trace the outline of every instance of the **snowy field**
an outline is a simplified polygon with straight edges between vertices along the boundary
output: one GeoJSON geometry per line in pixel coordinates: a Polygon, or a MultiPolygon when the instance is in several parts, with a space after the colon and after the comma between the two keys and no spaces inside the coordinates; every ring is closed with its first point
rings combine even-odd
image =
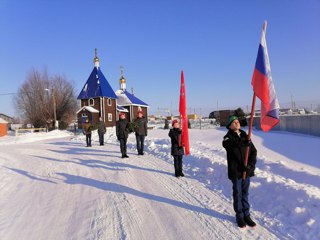
{"type": "Polygon", "coordinates": [[[258,158],[256,176],[252,178],[249,198],[252,206],[252,217],[259,225],[255,228],[239,229],[236,224],[232,207],[231,184],[227,178],[226,153],[221,144],[226,128],[214,129],[191,129],[189,133],[190,137],[191,155],[184,158],[184,170],[186,177],[177,179],[173,175],[173,168],[168,131],[161,129],[150,130],[146,142],[146,155],[138,157],[135,150],[135,136],[130,134],[128,148],[129,159],[120,158],[119,145],[112,129],[108,129],[105,146],[99,146],[96,132],[93,136],[93,148],[85,147],[84,136],[76,136],[64,131],[55,131],[48,133],[35,133],[18,136],[8,136],[0,138],[0,207],[0,240],[67,239],[157,239],[161,240],[170,239],[262,239],[320,239],[320,158],[319,154],[320,138],[305,135],[273,131],[266,133],[254,130],[252,139],[258,151],[258,158]]]}

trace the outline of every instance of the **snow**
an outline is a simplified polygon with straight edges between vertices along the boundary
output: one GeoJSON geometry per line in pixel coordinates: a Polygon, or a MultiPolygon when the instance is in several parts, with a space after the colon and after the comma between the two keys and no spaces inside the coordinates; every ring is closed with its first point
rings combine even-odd
{"type": "Polygon", "coordinates": [[[129,159],[120,158],[119,144],[116,139],[113,129],[108,129],[105,146],[99,146],[96,131],[93,135],[93,148],[86,148],[84,136],[57,130],[47,133],[31,133],[19,136],[7,136],[0,138],[0,172],[1,176],[0,189],[0,239],[163,239],[320,239],[320,161],[318,151],[320,144],[320,138],[299,134],[273,131],[266,133],[254,130],[252,139],[258,151],[258,158],[256,176],[251,179],[250,194],[252,217],[259,225],[255,228],[239,229],[235,223],[232,201],[231,183],[227,178],[226,153],[221,144],[222,139],[226,132],[224,128],[204,129],[190,129],[191,156],[184,157],[184,170],[186,177],[177,179],[173,175],[173,161],[170,155],[170,141],[168,137],[168,130],[159,129],[149,130],[146,140],[146,156],[137,156],[135,148],[135,137],[131,134],[128,140],[129,159]]]}

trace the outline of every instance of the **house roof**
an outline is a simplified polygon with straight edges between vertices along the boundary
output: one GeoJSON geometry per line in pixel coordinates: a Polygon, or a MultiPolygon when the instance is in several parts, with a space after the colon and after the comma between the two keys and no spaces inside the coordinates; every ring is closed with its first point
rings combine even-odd
{"type": "Polygon", "coordinates": [[[96,109],[92,107],[88,106],[85,106],[83,107],[77,111],[77,114],[84,109],[92,113],[98,113],[100,112],[96,109]]]}
{"type": "Polygon", "coordinates": [[[0,123],[8,123],[8,122],[1,118],[0,119],[0,123]]]}
{"type": "Polygon", "coordinates": [[[130,112],[128,110],[123,107],[122,107],[118,105],[117,106],[117,111],[122,112],[130,112]]]}
{"type": "Polygon", "coordinates": [[[126,91],[121,90],[117,90],[116,93],[116,94],[118,98],[117,102],[120,106],[131,105],[136,105],[140,106],[149,107],[149,105],[138,98],[132,94],[125,90],[126,91]]]}
{"type": "Polygon", "coordinates": [[[94,67],[87,81],[81,91],[77,99],[86,99],[98,97],[105,97],[112,98],[116,99],[117,97],[115,93],[107,80],[100,69],[100,67],[94,67]]]}
{"type": "Polygon", "coordinates": [[[2,113],[0,113],[0,117],[5,118],[12,120],[14,119],[14,118],[2,113]]]}

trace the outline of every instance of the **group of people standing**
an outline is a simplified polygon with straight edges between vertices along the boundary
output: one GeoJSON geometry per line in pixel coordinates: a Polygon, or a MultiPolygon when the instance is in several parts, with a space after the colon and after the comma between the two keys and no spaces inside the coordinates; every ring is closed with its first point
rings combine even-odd
{"type": "MultiPolygon", "coordinates": [[[[119,119],[116,123],[116,134],[117,138],[120,143],[120,149],[122,158],[130,158],[127,154],[127,141],[129,134],[131,130],[128,120],[127,120],[124,112],[119,112],[119,119]]],[[[137,111],[137,117],[134,122],[134,130],[136,138],[138,155],[144,155],[144,141],[147,134],[147,119],[143,115],[143,111],[137,111]]],[[[91,147],[92,126],[87,118],[83,126],[83,134],[85,134],[87,147],[91,147]]],[[[100,146],[104,145],[104,136],[106,132],[106,126],[104,122],[100,116],[97,126],[100,146]]]]}
{"type": "MultiPolygon", "coordinates": [[[[248,198],[249,194],[250,179],[254,174],[256,162],[257,150],[249,138],[246,132],[240,129],[241,128],[239,120],[237,116],[231,116],[228,121],[226,127],[228,130],[227,134],[224,136],[222,144],[227,153],[227,159],[228,179],[232,182],[233,198],[233,207],[236,214],[236,220],[238,227],[243,228],[247,226],[255,227],[256,223],[250,218],[250,206],[248,198]],[[245,163],[246,154],[248,154],[247,163],[245,163]]],[[[182,160],[184,153],[184,149],[181,143],[181,136],[182,132],[178,120],[172,120],[172,127],[169,131],[169,136],[171,140],[171,154],[174,160],[175,177],[184,177],[182,160]]],[[[120,112],[119,119],[116,123],[116,134],[120,144],[120,149],[122,158],[128,158],[127,151],[127,141],[130,130],[129,123],[125,116],[125,113],[120,112]]],[[[138,111],[137,116],[134,122],[134,130],[136,139],[138,155],[144,155],[144,141],[147,134],[147,120],[143,115],[142,111],[138,111]]],[[[103,145],[104,140],[102,136],[106,133],[106,128],[101,118],[98,124],[98,130],[100,145],[103,145]]],[[[91,147],[91,136],[90,125],[87,120],[83,127],[83,130],[86,135],[87,146],[91,147]]]]}
{"type": "MultiPolygon", "coordinates": [[[[82,127],[83,133],[86,137],[86,143],[87,147],[92,147],[91,141],[92,133],[92,125],[90,124],[88,119],[86,119],[85,122],[82,127]]],[[[97,122],[98,129],[98,133],[100,146],[103,146],[104,144],[104,136],[106,132],[106,126],[104,122],[100,116],[98,123],[97,122]]]]}
{"type": "MultiPolygon", "coordinates": [[[[174,159],[174,163],[175,175],[177,177],[184,177],[182,166],[182,159],[184,154],[184,150],[181,141],[181,132],[180,125],[178,120],[173,120],[172,125],[173,128],[169,130],[169,135],[172,144],[171,153],[174,159]]],[[[147,134],[148,129],[147,124],[147,119],[143,115],[143,111],[138,111],[137,115],[138,115],[134,122],[134,126],[138,155],[144,155],[144,141],[147,134]]],[[[120,143],[120,150],[123,158],[128,158],[127,151],[127,140],[129,133],[129,123],[125,117],[125,113],[120,111],[119,119],[116,123],[116,132],[117,138],[120,143]]]]}
{"type": "MultiPolygon", "coordinates": [[[[249,194],[250,178],[254,176],[254,172],[256,163],[257,150],[249,138],[246,132],[240,129],[241,128],[239,120],[237,116],[231,116],[228,120],[226,127],[228,130],[227,134],[224,136],[222,144],[227,153],[227,159],[228,179],[232,182],[233,198],[233,207],[236,214],[236,221],[239,228],[243,228],[247,226],[255,227],[256,223],[251,218],[250,213],[249,194]],[[247,156],[247,163],[246,160],[246,154],[247,156]]],[[[169,132],[169,136],[171,139],[171,154],[174,159],[175,177],[183,177],[184,175],[182,171],[182,159],[185,151],[181,145],[181,134],[182,132],[178,120],[172,120],[172,128],[169,132]]]]}
{"type": "MultiPolygon", "coordinates": [[[[130,132],[130,128],[129,123],[125,116],[125,112],[120,112],[119,116],[119,120],[116,123],[116,136],[120,143],[120,149],[122,156],[122,158],[128,158],[127,151],[127,139],[130,132]]],[[[137,117],[134,122],[134,130],[136,138],[136,140],[138,155],[144,155],[144,142],[145,138],[147,135],[147,119],[143,116],[143,112],[138,110],[137,117]]]]}

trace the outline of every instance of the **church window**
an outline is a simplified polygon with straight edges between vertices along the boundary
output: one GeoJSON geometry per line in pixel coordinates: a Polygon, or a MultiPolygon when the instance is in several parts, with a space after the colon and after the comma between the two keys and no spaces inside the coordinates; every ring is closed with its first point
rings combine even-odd
{"type": "Polygon", "coordinates": [[[111,122],[112,120],[112,113],[108,113],[108,121],[111,122]]]}

